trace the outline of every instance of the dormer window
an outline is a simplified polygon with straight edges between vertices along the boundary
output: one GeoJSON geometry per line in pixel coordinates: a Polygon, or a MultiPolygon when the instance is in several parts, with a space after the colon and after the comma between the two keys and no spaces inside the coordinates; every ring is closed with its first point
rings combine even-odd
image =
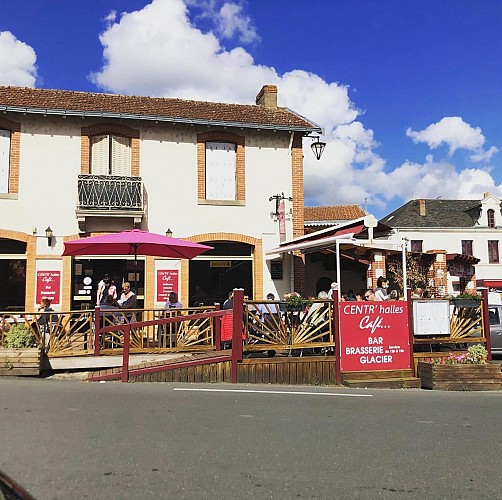
{"type": "Polygon", "coordinates": [[[489,209],[488,211],[487,209],[487,217],[488,227],[491,228],[495,228],[495,213],[493,209],[489,209]]]}

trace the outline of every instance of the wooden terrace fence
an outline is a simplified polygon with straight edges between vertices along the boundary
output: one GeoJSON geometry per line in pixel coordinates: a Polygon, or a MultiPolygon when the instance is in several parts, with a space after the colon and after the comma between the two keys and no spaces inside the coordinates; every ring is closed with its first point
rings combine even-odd
{"type": "MultiPolygon", "coordinates": [[[[236,361],[242,361],[242,352],[277,351],[287,352],[290,356],[299,355],[327,354],[334,351],[337,328],[337,317],[338,305],[336,300],[314,300],[312,306],[306,311],[290,311],[280,302],[242,301],[242,290],[235,290],[234,309],[229,311],[220,310],[219,306],[164,310],[160,309],[109,310],[97,308],[93,310],[45,313],[25,312],[0,312],[0,343],[13,324],[20,323],[27,325],[35,334],[38,344],[49,357],[84,355],[100,355],[124,353],[187,352],[216,351],[221,349],[221,327],[224,316],[231,320],[232,354],[236,361]]],[[[486,293],[484,299],[474,307],[451,306],[450,334],[437,337],[413,338],[415,357],[424,357],[429,352],[439,351],[442,346],[449,350],[464,348],[470,343],[485,343],[490,352],[490,342],[487,298],[486,293]]],[[[412,329],[411,302],[409,302],[410,310],[409,324],[412,329]]]]}

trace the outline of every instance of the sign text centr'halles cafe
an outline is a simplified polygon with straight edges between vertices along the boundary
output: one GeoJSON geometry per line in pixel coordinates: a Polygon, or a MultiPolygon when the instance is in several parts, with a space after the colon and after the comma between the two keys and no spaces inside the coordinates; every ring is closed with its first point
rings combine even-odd
{"type": "Polygon", "coordinates": [[[387,302],[340,302],[340,362],[342,371],[359,371],[409,369],[411,365],[407,302],[399,301],[391,301],[387,302]]]}

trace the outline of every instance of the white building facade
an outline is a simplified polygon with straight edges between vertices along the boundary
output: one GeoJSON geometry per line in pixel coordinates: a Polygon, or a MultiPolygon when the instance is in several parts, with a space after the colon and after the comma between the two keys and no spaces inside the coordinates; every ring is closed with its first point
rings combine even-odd
{"type": "Polygon", "coordinates": [[[162,277],[169,274],[184,305],[188,305],[195,287],[200,287],[208,303],[222,300],[233,287],[242,287],[249,296],[258,300],[271,291],[281,295],[292,288],[296,275],[301,277],[301,266],[289,255],[273,262],[267,259],[266,250],[279,244],[280,240],[303,234],[303,137],[321,131],[318,126],[290,110],[277,106],[277,87],[264,85],[253,106],[10,87],[0,87],[0,280],[3,284],[0,300],[0,310],[15,308],[32,309],[44,294],[51,299],[55,310],[81,309],[95,306],[97,283],[106,272],[119,284],[123,281],[138,281],[137,294],[143,307],[162,307],[170,289],[163,288],[162,277]],[[141,256],[137,276],[133,272],[132,259],[124,256],[87,256],[80,258],[61,257],[65,240],[135,228],[162,234],[170,229],[175,237],[208,244],[215,250],[190,262],[141,256]],[[282,193],[287,197],[281,206],[284,224],[279,224],[275,205],[268,198],[282,193]],[[52,229],[52,238],[46,237],[46,229],[52,229]]]}

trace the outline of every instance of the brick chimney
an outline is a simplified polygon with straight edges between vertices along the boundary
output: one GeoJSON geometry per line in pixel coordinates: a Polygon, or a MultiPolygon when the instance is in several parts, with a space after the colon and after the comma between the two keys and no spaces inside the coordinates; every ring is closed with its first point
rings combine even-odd
{"type": "Polygon", "coordinates": [[[264,85],[256,97],[256,104],[263,106],[267,108],[277,108],[277,85],[264,85]]]}
{"type": "Polygon", "coordinates": [[[418,200],[418,212],[420,216],[425,216],[426,214],[426,201],[425,199],[422,199],[418,200]]]}

